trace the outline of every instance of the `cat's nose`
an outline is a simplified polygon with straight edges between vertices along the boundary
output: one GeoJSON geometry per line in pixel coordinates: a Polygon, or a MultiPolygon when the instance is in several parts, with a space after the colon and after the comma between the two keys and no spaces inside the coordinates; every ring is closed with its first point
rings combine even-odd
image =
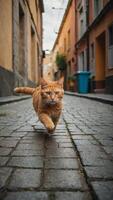
{"type": "Polygon", "coordinates": [[[51,95],[52,102],[53,100],[54,102],[55,95],[51,95]]]}

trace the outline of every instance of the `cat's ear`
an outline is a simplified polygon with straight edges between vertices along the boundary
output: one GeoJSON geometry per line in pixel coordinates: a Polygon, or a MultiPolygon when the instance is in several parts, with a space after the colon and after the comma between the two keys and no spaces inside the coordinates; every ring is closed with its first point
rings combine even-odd
{"type": "Polygon", "coordinates": [[[63,87],[64,79],[64,77],[62,77],[56,82],[63,87]]]}
{"type": "Polygon", "coordinates": [[[48,82],[43,78],[41,78],[40,83],[40,84],[42,88],[48,85],[48,82]]]}

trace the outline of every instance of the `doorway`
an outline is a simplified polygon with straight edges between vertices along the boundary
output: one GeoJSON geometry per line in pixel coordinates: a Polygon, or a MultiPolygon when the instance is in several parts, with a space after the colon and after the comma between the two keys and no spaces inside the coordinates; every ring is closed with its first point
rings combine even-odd
{"type": "Polygon", "coordinates": [[[95,59],[96,63],[95,63],[96,65],[96,89],[105,89],[105,76],[106,60],[106,55],[105,40],[105,32],[103,32],[103,33],[99,35],[96,39],[96,61],[95,59]]]}

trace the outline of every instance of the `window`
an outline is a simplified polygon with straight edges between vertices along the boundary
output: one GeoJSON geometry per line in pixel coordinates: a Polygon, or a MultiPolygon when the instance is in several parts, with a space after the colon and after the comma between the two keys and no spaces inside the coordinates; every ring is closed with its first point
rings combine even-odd
{"type": "Polygon", "coordinates": [[[39,59],[39,47],[37,42],[37,73],[36,71],[37,75],[36,73],[37,77],[38,80],[36,81],[39,82],[39,77],[41,76],[40,72],[39,59]]]}
{"type": "Polygon", "coordinates": [[[68,75],[71,75],[71,61],[69,61],[68,64],[68,75]]]}
{"type": "Polygon", "coordinates": [[[82,51],[79,56],[79,61],[78,59],[79,64],[78,62],[79,66],[79,71],[83,71],[84,69],[85,58],[84,57],[84,51],[82,51]]]}
{"type": "Polygon", "coordinates": [[[70,29],[68,32],[68,51],[70,48],[70,29]]]}
{"type": "Polygon", "coordinates": [[[64,53],[66,50],[66,38],[64,38],[64,53]]]}
{"type": "Polygon", "coordinates": [[[91,46],[91,59],[94,59],[94,43],[92,43],[91,46]]]}
{"type": "Polygon", "coordinates": [[[108,64],[109,68],[113,68],[113,23],[108,29],[108,64]]]}
{"type": "Polygon", "coordinates": [[[31,75],[32,81],[35,81],[35,74],[36,76],[35,72],[36,74],[35,69],[35,33],[33,28],[31,26],[31,75]]]}
{"type": "Polygon", "coordinates": [[[93,75],[94,73],[95,75],[95,56],[94,43],[92,43],[90,47],[90,64],[91,68],[90,69],[93,75]]]}
{"type": "Polygon", "coordinates": [[[81,55],[81,59],[82,69],[84,69],[84,60],[85,62],[84,57],[84,52],[82,52],[81,55]]]}
{"type": "Polygon", "coordinates": [[[25,41],[25,19],[24,12],[20,4],[19,5],[19,69],[18,69],[20,74],[24,77],[25,73],[25,67],[24,69],[25,63],[24,59],[25,55],[25,48],[24,50],[25,43],[24,45],[25,41]]]}
{"type": "Polygon", "coordinates": [[[80,21],[80,35],[81,37],[84,32],[84,23],[83,19],[81,20],[80,21]]]}
{"type": "Polygon", "coordinates": [[[78,36],[79,38],[83,35],[86,30],[87,25],[86,22],[86,0],[82,1],[81,0],[77,8],[77,13],[78,17],[77,15],[78,19],[78,31],[79,35],[78,36]]]}
{"type": "Polygon", "coordinates": [[[109,46],[112,46],[113,44],[113,23],[109,28],[109,46]]]}
{"type": "Polygon", "coordinates": [[[84,71],[87,71],[87,47],[84,51],[84,68],[83,66],[84,71]]]}
{"type": "Polygon", "coordinates": [[[96,17],[98,15],[102,8],[102,0],[94,0],[94,17],[96,17]]]}

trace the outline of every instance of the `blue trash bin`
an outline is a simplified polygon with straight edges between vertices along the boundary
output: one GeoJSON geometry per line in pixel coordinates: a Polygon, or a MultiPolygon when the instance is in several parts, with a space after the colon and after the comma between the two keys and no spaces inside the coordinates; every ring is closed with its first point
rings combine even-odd
{"type": "Polygon", "coordinates": [[[81,93],[85,93],[83,94],[88,93],[89,85],[89,77],[91,73],[87,71],[80,71],[76,73],[77,78],[78,92],[81,93]]]}

